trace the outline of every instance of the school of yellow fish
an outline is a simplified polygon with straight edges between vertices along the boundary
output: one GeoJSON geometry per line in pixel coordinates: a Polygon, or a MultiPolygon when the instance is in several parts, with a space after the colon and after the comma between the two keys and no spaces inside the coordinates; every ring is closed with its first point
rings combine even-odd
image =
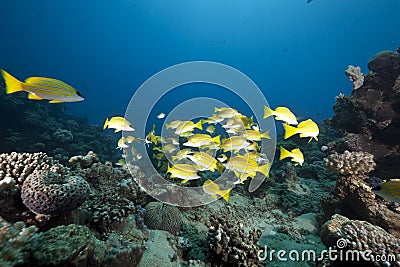
{"type": "MultiPolygon", "coordinates": [[[[179,179],[182,184],[192,180],[201,179],[200,172],[206,171],[223,173],[224,169],[234,173],[237,179],[236,183],[244,183],[247,179],[255,177],[258,173],[268,178],[271,164],[266,155],[261,153],[260,143],[262,139],[270,139],[269,132],[260,130],[258,124],[254,122],[252,117],[247,117],[234,108],[224,107],[214,109],[212,116],[198,121],[185,121],[177,120],[166,123],[166,129],[172,132],[172,138],[165,138],[156,134],[155,125],[144,139],[158,169],[163,171],[172,179],[179,179]],[[221,125],[221,135],[215,134],[217,125],[221,125]],[[230,133],[229,137],[223,133],[230,133]]],[[[287,107],[277,107],[274,111],[265,105],[264,110],[264,119],[273,116],[277,120],[282,121],[285,132],[285,139],[297,134],[302,138],[317,139],[319,132],[317,124],[310,119],[298,123],[295,115],[287,107]]],[[[207,179],[203,184],[204,192],[216,198],[222,197],[228,202],[231,189],[223,189],[211,179],[207,179]]],[[[104,129],[109,128],[115,129],[115,132],[124,131],[134,131],[132,124],[123,117],[114,117],[105,121],[104,129]]],[[[117,148],[122,150],[130,147],[134,160],[140,159],[141,155],[136,152],[133,143],[143,141],[132,136],[120,137],[117,148]]],[[[304,161],[304,156],[298,147],[288,152],[284,147],[280,147],[280,161],[288,157],[297,165],[302,165],[304,161]]],[[[126,164],[125,159],[120,159],[119,165],[126,164]]],[[[166,115],[162,113],[156,118],[163,119],[166,115]]]]}

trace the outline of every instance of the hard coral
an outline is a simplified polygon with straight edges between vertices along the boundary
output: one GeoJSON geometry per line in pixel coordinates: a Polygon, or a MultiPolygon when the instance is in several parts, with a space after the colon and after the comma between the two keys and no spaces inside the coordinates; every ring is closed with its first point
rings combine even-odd
{"type": "Polygon", "coordinates": [[[207,234],[207,239],[209,243],[209,255],[208,257],[213,266],[263,266],[258,257],[258,253],[259,249],[257,243],[261,235],[261,230],[256,230],[250,229],[247,234],[244,225],[229,222],[223,218],[211,214],[209,231],[207,234]]]}
{"type": "Polygon", "coordinates": [[[19,264],[23,264],[27,260],[30,243],[34,234],[39,230],[34,226],[26,227],[24,222],[17,222],[13,224],[8,223],[4,219],[0,217],[0,266],[14,266],[19,264]]]}
{"type": "Polygon", "coordinates": [[[334,153],[329,155],[328,157],[323,160],[327,168],[332,172],[344,175],[361,175],[363,176],[368,173],[374,170],[376,165],[374,161],[374,157],[372,154],[365,152],[350,152],[346,150],[343,154],[334,153]]]}
{"type": "Polygon", "coordinates": [[[54,172],[59,173],[66,173],[68,170],[52,158],[47,156],[47,154],[41,152],[37,153],[19,153],[14,152],[10,153],[4,153],[0,154],[0,180],[5,179],[10,179],[14,180],[14,184],[21,185],[28,176],[36,170],[45,170],[54,172]]]}
{"type": "Polygon", "coordinates": [[[74,210],[82,204],[88,196],[90,187],[88,183],[81,176],[61,175],[47,171],[35,171],[24,181],[21,192],[21,197],[24,204],[34,213],[53,216],[74,210]]]}
{"type": "MultiPolygon", "coordinates": [[[[351,220],[343,216],[336,214],[327,222],[321,227],[321,239],[327,247],[339,247],[339,249],[363,252],[370,251],[366,256],[370,259],[363,264],[371,263],[371,261],[381,266],[400,266],[400,239],[393,236],[381,228],[365,221],[351,220]]],[[[353,256],[356,254],[352,253],[347,255],[353,256]]],[[[362,260],[361,255],[360,258],[362,260]]]]}
{"type": "Polygon", "coordinates": [[[148,228],[152,229],[168,231],[172,234],[176,234],[181,229],[182,223],[182,215],[180,211],[177,207],[165,204],[161,202],[149,202],[145,207],[146,212],[145,213],[144,222],[148,228]]]}

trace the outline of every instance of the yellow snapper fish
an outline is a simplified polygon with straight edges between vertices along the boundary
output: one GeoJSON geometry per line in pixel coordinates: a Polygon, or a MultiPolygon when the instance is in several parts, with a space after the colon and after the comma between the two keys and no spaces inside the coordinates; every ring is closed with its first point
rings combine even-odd
{"type": "Polygon", "coordinates": [[[307,120],[303,121],[298,124],[297,127],[291,126],[287,124],[283,124],[283,125],[285,132],[284,139],[286,139],[296,134],[299,134],[301,138],[308,137],[310,137],[309,143],[313,138],[317,141],[319,141],[317,137],[319,133],[319,129],[317,124],[313,121],[310,119],[307,120]]]}
{"type": "Polygon", "coordinates": [[[217,161],[215,158],[208,154],[204,152],[196,152],[191,155],[187,155],[187,158],[197,165],[197,170],[200,171],[211,170],[209,171],[214,172],[217,167],[217,161]]]}
{"type": "Polygon", "coordinates": [[[158,119],[161,119],[165,118],[166,114],[165,113],[161,113],[158,115],[157,116],[158,119]]]}
{"type": "Polygon", "coordinates": [[[203,130],[202,125],[202,120],[201,120],[196,123],[195,123],[191,121],[185,121],[179,125],[176,129],[175,134],[181,136],[185,134],[186,133],[190,133],[196,128],[202,130],[203,130]]]}
{"type": "Polygon", "coordinates": [[[248,157],[254,160],[259,164],[266,163],[270,162],[269,161],[266,154],[257,152],[258,151],[250,151],[242,155],[245,157],[248,157]]]}
{"type": "Polygon", "coordinates": [[[157,146],[154,146],[153,149],[154,151],[158,151],[166,154],[170,154],[179,148],[177,147],[179,146],[177,146],[173,144],[167,144],[161,147],[157,146]]]}
{"type": "Polygon", "coordinates": [[[218,117],[218,115],[217,114],[213,114],[212,117],[206,118],[208,119],[203,120],[203,123],[214,124],[220,123],[220,122],[224,121],[224,118],[222,117],[218,117]]]}
{"type": "Polygon", "coordinates": [[[185,159],[186,159],[189,154],[193,153],[193,151],[191,149],[187,148],[179,150],[175,156],[172,156],[172,161],[179,161],[185,159]]]}
{"type": "Polygon", "coordinates": [[[210,195],[214,198],[218,198],[218,196],[220,196],[227,202],[229,202],[231,188],[229,189],[222,190],[219,185],[212,181],[213,180],[207,179],[203,184],[203,189],[206,193],[210,195]]]}
{"type": "Polygon", "coordinates": [[[282,160],[289,157],[290,159],[291,157],[291,161],[295,162],[296,164],[302,166],[303,162],[304,162],[304,158],[303,154],[299,148],[294,149],[290,151],[286,150],[285,148],[281,146],[280,149],[280,160],[282,160]]]}
{"type": "Polygon", "coordinates": [[[288,124],[293,125],[297,125],[298,123],[296,118],[294,114],[286,107],[278,107],[274,110],[273,110],[266,106],[264,106],[264,116],[263,118],[265,119],[271,116],[275,116],[275,120],[280,120],[285,122],[288,124]]]}
{"type": "Polygon", "coordinates": [[[125,137],[121,137],[118,141],[117,145],[117,149],[123,150],[121,149],[125,148],[128,148],[129,146],[127,144],[125,137]]]}
{"type": "Polygon", "coordinates": [[[168,124],[167,122],[166,125],[166,129],[174,129],[178,128],[181,124],[185,122],[186,121],[177,120],[175,121],[173,121],[168,124]]]}
{"type": "Polygon", "coordinates": [[[218,118],[225,118],[223,119],[230,118],[235,116],[242,115],[236,109],[230,108],[217,108],[215,107],[213,111],[218,113],[216,114],[218,118]]]}
{"type": "Polygon", "coordinates": [[[110,119],[107,118],[104,124],[103,129],[109,128],[110,130],[111,128],[115,129],[115,132],[124,131],[135,131],[134,127],[133,126],[128,120],[123,117],[122,117],[116,116],[118,117],[113,117],[110,119]]]}
{"type": "Polygon", "coordinates": [[[123,166],[127,164],[127,163],[125,159],[121,159],[116,163],[114,163],[118,166],[123,166]]]}
{"type": "Polygon", "coordinates": [[[197,173],[197,169],[191,164],[176,164],[171,167],[168,165],[167,173],[171,173],[171,178],[178,178],[183,180],[182,183],[185,183],[190,180],[193,180],[201,178],[197,173]]]}
{"type": "Polygon", "coordinates": [[[268,139],[272,139],[271,138],[269,135],[269,131],[262,133],[260,131],[252,130],[245,130],[243,133],[243,138],[244,136],[247,140],[254,141],[261,141],[262,138],[268,139]]]}
{"type": "Polygon", "coordinates": [[[372,190],[374,193],[384,198],[394,202],[400,203],[400,179],[390,179],[392,180],[386,181],[375,187],[372,190]]]}
{"type": "Polygon", "coordinates": [[[210,134],[213,134],[215,131],[215,127],[211,125],[210,125],[204,130],[206,131],[210,134]]]}
{"type": "Polygon", "coordinates": [[[214,143],[215,144],[220,144],[220,136],[211,137],[210,135],[206,134],[194,134],[188,138],[187,142],[183,143],[184,146],[195,147],[201,147],[210,144],[214,143]]]}
{"type": "Polygon", "coordinates": [[[71,86],[59,80],[54,79],[50,78],[38,77],[31,77],[22,82],[17,79],[5,71],[1,70],[6,86],[6,93],[9,94],[14,93],[19,91],[23,91],[28,92],[28,98],[34,100],[50,100],[49,103],[76,102],[85,100],[84,99],[81,94],[71,86]]]}
{"type": "Polygon", "coordinates": [[[155,124],[154,124],[151,131],[147,134],[145,139],[145,143],[148,145],[152,143],[156,145],[160,142],[162,141],[162,137],[161,136],[157,136],[155,130],[155,124]]]}
{"type": "Polygon", "coordinates": [[[240,179],[240,182],[243,182],[245,180],[242,178],[253,177],[256,175],[256,172],[262,173],[264,176],[269,177],[270,163],[268,163],[264,165],[259,166],[257,162],[253,159],[249,157],[241,156],[243,155],[239,155],[230,158],[227,163],[223,164],[225,168],[229,170],[234,171],[235,175],[240,179]]]}
{"type": "Polygon", "coordinates": [[[237,152],[241,149],[245,149],[249,147],[252,144],[248,142],[247,139],[241,136],[233,136],[222,141],[220,148],[225,152],[229,151],[233,151],[237,152]]]}
{"type": "Polygon", "coordinates": [[[222,124],[222,127],[225,129],[232,130],[245,129],[245,126],[243,122],[240,118],[240,117],[235,116],[230,118],[226,120],[226,122],[222,124]]]}

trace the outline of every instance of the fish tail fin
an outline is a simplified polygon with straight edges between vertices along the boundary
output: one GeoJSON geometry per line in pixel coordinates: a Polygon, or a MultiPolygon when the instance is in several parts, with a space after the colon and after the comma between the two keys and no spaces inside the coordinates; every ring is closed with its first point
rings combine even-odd
{"type": "Polygon", "coordinates": [[[264,114],[263,118],[265,119],[273,115],[273,110],[268,107],[269,106],[264,105],[264,114]]]}
{"type": "Polygon", "coordinates": [[[23,91],[23,83],[14,77],[10,74],[3,70],[1,70],[6,86],[6,93],[9,94],[14,93],[19,91],[23,91]]]}
{"type": "Polygon", "coordinates": [[[285,132],[284,139],[286,139],[296,134],[297,132],[297,128],[289,125],[285,123],[283,125],[285,132]]]}
{"type": "Polygon", "coordinates": [[[109,121],[109,120],[107,117],[103,127],[103,130],[107,128],[109,121]]]}
{"type": "Polygon", "coordinates": [[[279,159],[281,160],[290,156],[290,152],[283,147],[281,145],[280,150],[280,157],[279,159]]]}
{"type": "Polygon", "coordinates": [[[214,143],[220,144],[220,136],[218,136],[220,135],[216,136],[213,138],[212,139],[214,143]]]}
{"type": "Polygon", "coordinates": [[[170,129],[171,128],[171,124],[166,123],[166,129],[170,129]]]}
{"type": "Polygon", "coordinates": [[[172,161],[175,161],[178,157],[179,156],[172,156],[172,161]]]}
{"type": "Polygon", "coordinates": [[[198,121],[195,125],[195,127],[201,130],[203,130],[202,124],[202,120],[198,121]]]}
{"type": "Polygon", "coordinates": [[[231,189],[227,189],[225,190],[220,190],[219,194],[221,195],[226,202],[229,202],[230,197],[230,193],[231,189]]]}
{"type": "Polygon", "coordinates": [[[168,163],[167,172],[167,173],[171,173],[172,169],[168,163]]]}
{"type": "Polygon", "coordinates": [[[222,109],[216,107],[214,107],[214,112],[218,112],[222,109]]]}
{"type": "Polygon", "coordinates": [[[271,139],[271,137],[269,135],[269,130],[261,134],[262,138],[271,139]]]}
{"type": "Polygon", "coordinates": [[[270,163],[268,163],[264,165],[258,167],[257,171],[261,173],[268,178],[269,178],[270,163]]]}

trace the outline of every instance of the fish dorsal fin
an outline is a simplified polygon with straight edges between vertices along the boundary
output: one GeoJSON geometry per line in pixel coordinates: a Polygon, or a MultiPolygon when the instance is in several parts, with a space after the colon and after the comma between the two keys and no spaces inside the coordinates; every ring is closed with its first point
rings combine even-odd
{"type": "Polygon", "coordinates": [[[35,94],[31,93],[29,93],[28,96],[29,99],[34,100],[43,100],[43,98],[41,98],[35,94]]]}
{"type": "Polygon", "coordinates": [[[49,101],[49,103],[62,103],[65,101],[61,100],[53,100],[49,101]]]}

